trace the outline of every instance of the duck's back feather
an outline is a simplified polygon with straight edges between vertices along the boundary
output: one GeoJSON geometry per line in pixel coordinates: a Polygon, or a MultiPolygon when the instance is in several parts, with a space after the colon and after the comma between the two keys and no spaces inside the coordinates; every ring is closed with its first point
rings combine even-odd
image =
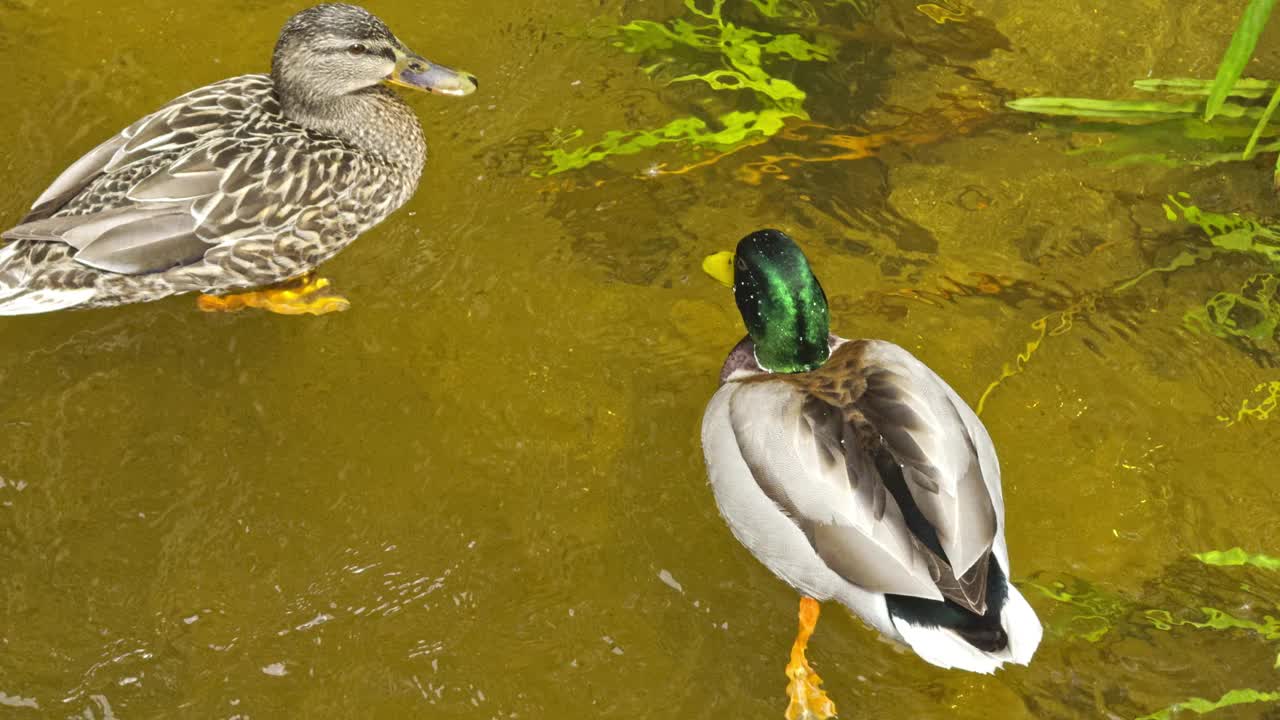
{"type": "MultiPolygon", "coordinates": [[[[857,439],[858,447],[844,446],[845,453],[887,454],[897,463],[907,495],[934,531],[947,560],[960,578],[989,553],[997,535],[998,500],[991,494],[991,485],[999,486],[999,469],[993,453],[979,452],[991,442],[975,416],[972,423],[965,421],[972,411],[938,375],[901,347],[884,341],[860,340],[838,344],[827,363],[813,372],[783,377],[840,414],[857,439]],[[983,455],[990,455],[985,468],[983,455]]],[[[897,479],[883,476],[875,466],[873,474],[883,483],[897,479]]]]}
{"type": "Polygon", "coordinates": [[[258,111],[264,103],[274,103],[271,79],[267,75],[256,74],[235,77],[205,86],[175,98],[155,112],[143,117],[87,153],[61,173],[37,199],[19,225],[50,217],[56,213],[70,211],[75,214],[88,214],[111,208],[126,199],[133,183],[102,183],[103,177],[119,173],[122,169],[140,164],[153,165],[140,177],[145,177],[164,164],[164,159],[180,156],[221,129],[232,130],[246,121],[250,113],[258,111]]]}

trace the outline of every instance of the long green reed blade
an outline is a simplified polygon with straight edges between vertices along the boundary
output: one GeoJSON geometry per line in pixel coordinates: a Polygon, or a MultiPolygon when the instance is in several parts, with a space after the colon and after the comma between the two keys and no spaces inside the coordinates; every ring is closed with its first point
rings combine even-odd
{"type": "Polygon", "coordinates": [[[1155,101],[1125,101],[1101,100],[1086,98],[1066,98],[1045,97],[1041,98],[1023,98],[1011,101],[1006,105],[1017,111],[1051,115],[1137,119],[1162,119],[1197,114],[1200,103],[1193,101],[1174,103],[1155,101]]]}
{"type": "MultiPolygon", "coordinates": [[[[1191,78],[1149,78],[1134,81],[1134,87],[1145,92],[1155,92],[1202,97],[1210,95],[1214,81],[1191,78]]],[[[1228,96],[1249,99],[1263,98],[1280,84],[1275,82],[1250,78],[1240,78],[1230,90],[1228,96]]]]}
{"type": "Polygon", "coordinates": [[[1231,90],[1241,76],[1246,65],[1253,55],[1257,43],[1277,0],[1251,0],[1246,9],[1220,65],[1206,104],[1204,117],[1207,122],[1217,115],[1231,90]]]}
{"type": "MultiPolygon", "coordinates": [[[[1061,116],[1111,118],[1122,120],[1163,120],[1198,115],[1202,104],[1196,101],[1177,103],[1154,101],[1122,101],[1085,98],[1065,98],[1047,97],[1043,98],[1022,98],[1008,102],[1006,106],[1017,111],[1061,116]]],[[[1264,112],[1261,108],[1243,106],[1231,103],[1223,103],[1217,114],[1230,118],[1260,118],[1264,112]]]]}
{"type": "Polygon", "coordinates": [[[1249,140],[1243,153],[1243,159],[1248,160],[1254,156],[1255,148],[1259,139],[1269,123],[1272,116],[1280,104],[1280,87],[1273,94],[1262,116],[1259,120],[1249,140]]]}

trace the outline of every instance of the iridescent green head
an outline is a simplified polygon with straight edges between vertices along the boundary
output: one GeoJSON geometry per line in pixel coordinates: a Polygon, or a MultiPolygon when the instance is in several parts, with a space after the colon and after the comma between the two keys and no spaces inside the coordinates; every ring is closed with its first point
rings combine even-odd
{"type": "Polygon", "coordinates": [[[825,294],[802,251],[788,236],[777,230],[766,229],[752,233],[739,242],[734,258],[733,286],[736,302],[748,332],[754,343],[756,358],[763,368],[778,373],[806,372],[821,366],[829,356],[829,312],[825,294]]]}

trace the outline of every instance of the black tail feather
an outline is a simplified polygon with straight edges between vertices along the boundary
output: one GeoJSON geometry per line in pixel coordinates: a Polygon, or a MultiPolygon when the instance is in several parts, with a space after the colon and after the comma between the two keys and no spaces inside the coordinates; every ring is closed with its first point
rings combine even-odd
{"type": "Polygon", "coordinates": [[[951,629],[976,648],[985,652],[997,652],[1008,647],[1008,637],[1000,622],[1000,616],[1008,596],[1007,577],[992,553],[986,560],[989,564],[987,576],[987,611],[980,615],[969,611],[951,600],[938,601],[915,597],[896,595],[885,595],[890,615],[916,625],[951,629]]]}

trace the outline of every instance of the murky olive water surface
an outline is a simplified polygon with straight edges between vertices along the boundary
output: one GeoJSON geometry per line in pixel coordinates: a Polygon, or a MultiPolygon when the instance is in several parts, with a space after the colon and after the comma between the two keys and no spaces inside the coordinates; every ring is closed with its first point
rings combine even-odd
{"type": "MultiPolygon", "coordinates": [[[[725,112],[702,86],[665,84],[642,71],[655,59],[622,52],[610,35],[627,21],[691,18],[682,2],[385,2],[369,3],[414,50],[478,74],[482,92],[465,99],[413,97],[433,150],[421,188],[407,206],[323,269],[354,308],[326,318],[200,314],[190,297],[110,310],[0,320],[0,715],[19,717],[156,717],[775,718],[785,705],[782,670],[794,631],[796,594],[755,562],[722,525],[706,485],[697,431],[722,358],[742,332],[729,292],[697,271],[700,259],[759,227],[782,227],[806,248],[831,298],[838,333],[891,339],[918,354],[974,404],[988,391],[982,411],[1002,458],[1013,574],[1047,626],[1033,665],[984,677],[940,670],[895,649],[831,606],[809,652],[845,718],[1134,718],[1192,697],[1277,688],[1275,629],[1280,573],[1202,565],[1190,553],[1238,546],[1277,553],[1275,450],[1280,419],[1236,415],[1267,397],[1256,386],[1280,380],[1276,339],[1231,342],[1186,330],[1183,315],[1269,266],[1237,255],[1116,288],[1206,239],[1196,227],[1166,219],[1161,201],[1184,190],[1203,208],[1276,215],[1266,162],[1201,169],[1100,165],[1068,152],[1089,141],[1003,109],[1003,101],[1028,94],[1125,96],[1132,78],[1210,75],[1237,18],[1210,2],[1018,3],[817,2],[772,19],[747,3],[726,3],[724,18],[762,31],[827,37],[837,52],[829,62],[780,62],[773,70],[806,91],[808,120],[791,118],[780,135],[722,156],[663,147],[540,178],[548,147],[725,112]],[[1215,631],[1204,607],[1256,625],[1215,631]]],[[[9,226],[63,167],[98,142],[180,92],[230,75],[265,70],[278,28],[299,3],[5,1],[1,6],[0,225],[9,226]]],[[[1250,75],[1280,77],[1279,33],[1270,32],[1250,75]]],[[[1265,717],[1262,703],[1223,710],[1232,717],[1265,717]]]]}

